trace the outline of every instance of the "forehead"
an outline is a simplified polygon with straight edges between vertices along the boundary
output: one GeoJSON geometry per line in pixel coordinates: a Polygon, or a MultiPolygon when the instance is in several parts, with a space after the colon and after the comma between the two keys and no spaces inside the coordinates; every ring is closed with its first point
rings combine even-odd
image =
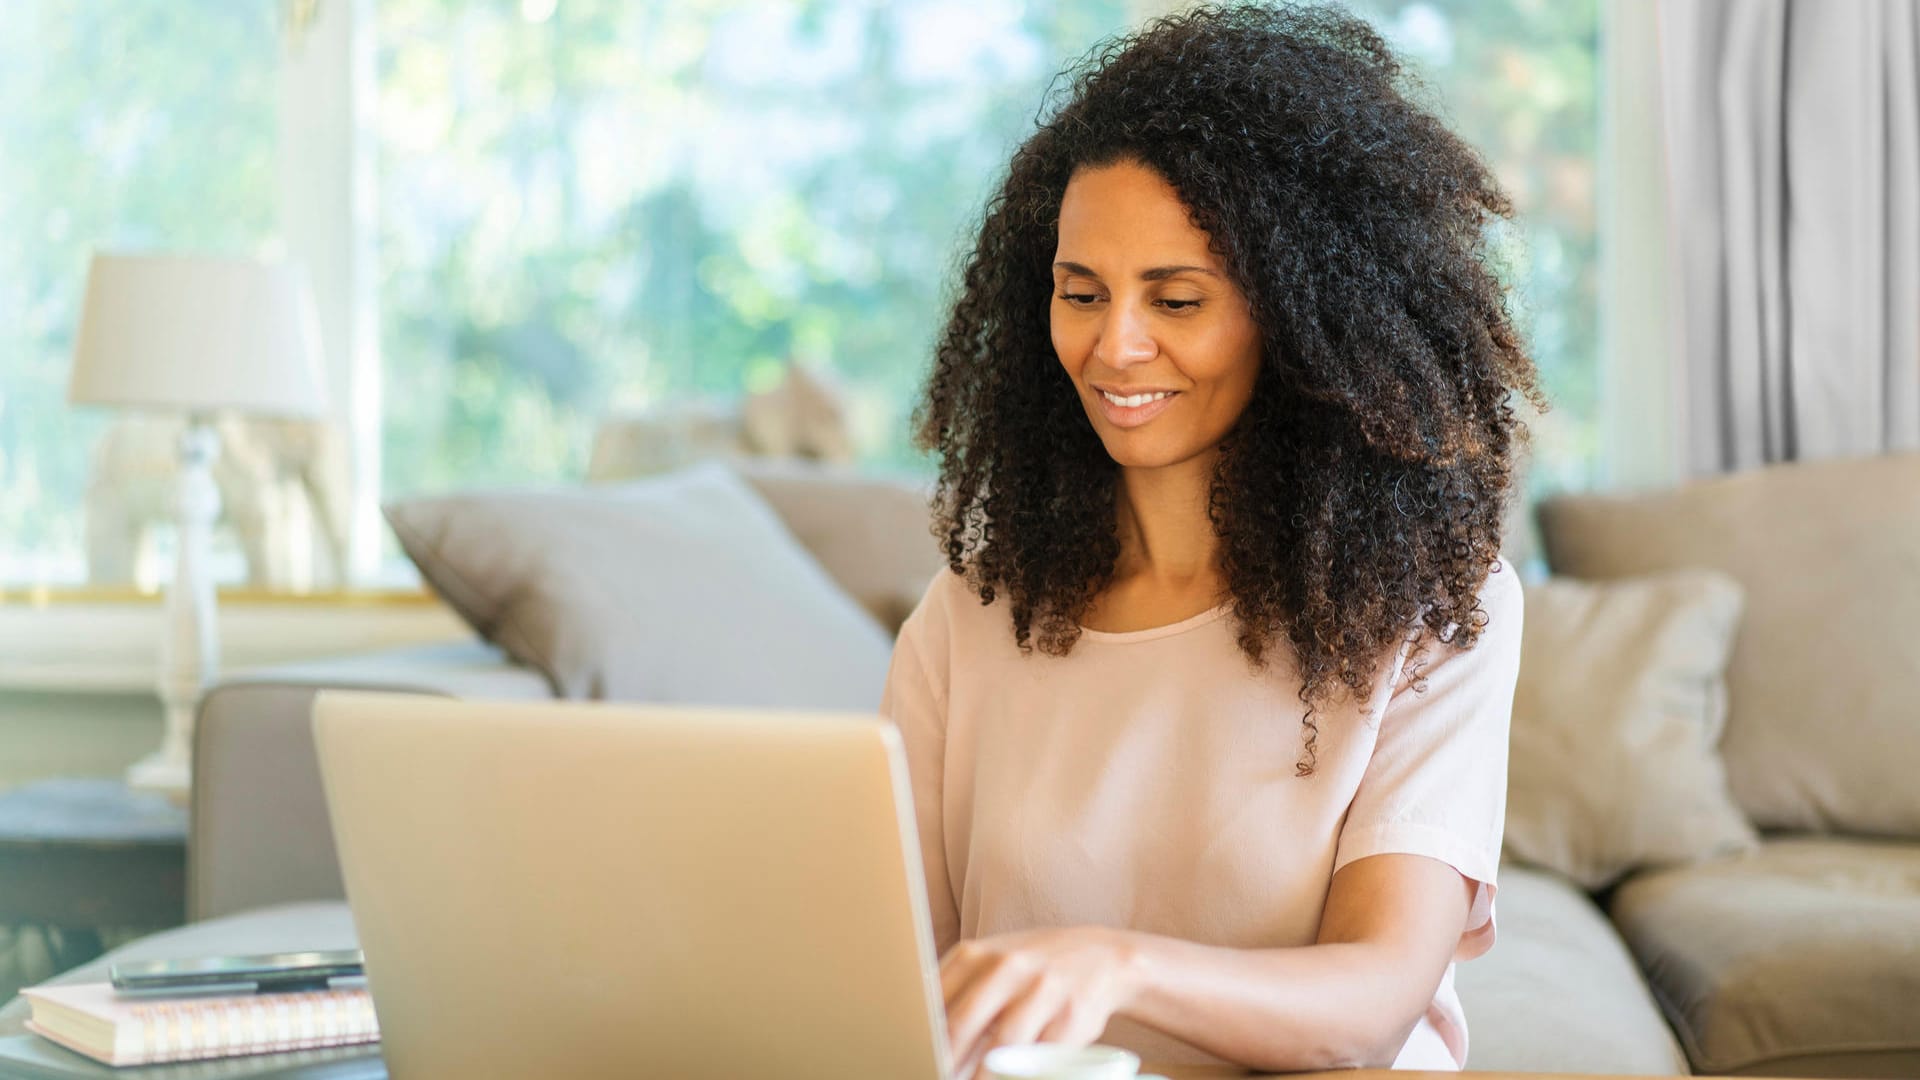
{"type": "Polygon", "coordinates": [[[1192,223],[1189,210],[1172,186],[1159,173],[1137,162],[1126,161],[1104,166],[1079,168],[1072,176],[1063,195],[1058,231],[1058,257],[1085,264],[1104,273],[1179,262],[1219,269],[1219,259],[1210,249],[1208,235],[1192,223]]]}

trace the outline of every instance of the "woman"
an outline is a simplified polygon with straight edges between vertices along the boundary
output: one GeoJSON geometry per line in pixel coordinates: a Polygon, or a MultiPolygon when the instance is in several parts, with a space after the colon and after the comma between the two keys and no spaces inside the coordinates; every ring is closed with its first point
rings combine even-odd
{"type": "Polygon", "coordinates": [[[1398,64],[1367,26],[1333,9],[1207,9],[1163,20],[1095,55],[1071,82],[1069,99],[1019,150],[984,219],[920,409],[920,440],[941,457],[936,520],[949,561],[901,632],[883,701],[906,743],[953,1049],[964,1076],[991,1045],[1037,1041],[1118,1043],[1156,1061],[1228,1061],[1268,1071],[1373,1064],[1462,1068],[1468,1042],[1451,966],[1488,948],[1504,806],[1507,722],[1518,662],[1522,594],[1497,552],[1520,426],[1509,404],[1516,392],[1538,400],[1533,374],[1486,259],[1483,226],[1510,208],[1478,156],[1402,93],[1398,64]]]}

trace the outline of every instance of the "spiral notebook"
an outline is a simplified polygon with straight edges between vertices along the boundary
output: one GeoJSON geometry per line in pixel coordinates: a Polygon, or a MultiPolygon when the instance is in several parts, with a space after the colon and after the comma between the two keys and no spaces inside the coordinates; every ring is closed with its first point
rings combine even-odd
{"type": "Polygon", "coordinates": [[[364,987],[310,992],[152,998],[120,996],[107,982],[41,986],[21,992],[31,1005],[30,1032],[114,1067],[188,1061],[378,1042],[379,1030],[371,997],[364,987]]]}
{"type": "Polygon", "coordinates": [[[378,1043],[122,1068],[109,1067],[36,1034],[0,1037],[0,1076],[12,1080],[277,1080],[387,1080],[388,1076],[378,1043]]]}

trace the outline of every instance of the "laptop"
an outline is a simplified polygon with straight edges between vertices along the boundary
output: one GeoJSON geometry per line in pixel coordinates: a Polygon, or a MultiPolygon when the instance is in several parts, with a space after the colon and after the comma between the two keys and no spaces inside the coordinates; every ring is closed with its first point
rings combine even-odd
{"type": "Polygon", "coordinates": [[[393,1078],[457,1077],[889,1078],[939,1080],[950,1075],[944,1014],[903,752],[895,728],[877,716],[566,702],[484,703],[408,695],[326,691],[316,697],[314,725],[326,801],[393,1078]]]}

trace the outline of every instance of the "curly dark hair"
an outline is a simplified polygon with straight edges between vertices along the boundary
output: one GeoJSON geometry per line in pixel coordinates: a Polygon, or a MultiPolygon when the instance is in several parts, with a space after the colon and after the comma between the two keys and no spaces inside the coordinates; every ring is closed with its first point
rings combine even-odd
{"type": "Polygon", "coordinates": [[[1018,646],[1064,656],[1079,638],[1081,618],[1112,577],[1120,549],[1116,516],[1118,466],[1106,452],[1049,340],[1051,276],[1063,192],[1076,169],[1137,161],[1170,182],[1250,303],[1262,346],[1253,399],[1221,444],[1209,504],[1241,648],[1257,671],[1281,632],[1293,649],[1307,708],[1300,775],[1314,769],[1316,714],[1344,694],[1363,702],[1382,664],[1415,632],[1410,671],[1429,637],[1470,649],[1487,619],[1476,598],[1497,558],[1517,447],[1526,433],[1511,404],[1514,392],[1546,407],[1488,254],[1487,226],[1512,208],[1479,155],[1413,99],[1416,88],[1377,33],[1340,9],[1289,5],[1210,7],[1164,18],[1097,48],[1055,81],[1066,92],[1019,150],[987,207],[915,418],[917,443],[940,456],[934,527],[950,564],[988,604],[1004,589],[1018,646]]]}

